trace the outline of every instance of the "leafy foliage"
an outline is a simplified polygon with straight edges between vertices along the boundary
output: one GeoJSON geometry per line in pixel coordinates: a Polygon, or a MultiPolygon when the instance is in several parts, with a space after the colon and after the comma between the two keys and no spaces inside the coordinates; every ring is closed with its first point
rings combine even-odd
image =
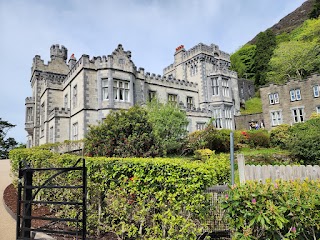
{"type": "Polygon", "coordinates": [[[267,80],[268,82],[272,82],[280,84],[285,82],[286,80],[297,77],[297,78],[301,79],[307,76],[312,72],[316,70],[315,66],[320,63],[320,49],[318,41],[290,41],[281,43],[279,45],[274,52],[274,56],[270,61],[270,72],[268,73],[267,80]]]}
{"type": "Polygon", "coordinates": [[[249,182],[238,187],[234,185],[223,201],[223,205],[226,211],[231,229],[235,229],[234,239],[248,240],[251,239],[318,239],[320,236],[320,194],[319,190],[320,185],[320,181],[301,181],[300,180],[283,182],[279,181],[275,183],[269,182],[265,183],[249,182]]]}
{"type": "Polygon", "coordinates": [[[114,156],[121,157],[127,157],[131,156],[142,157],[156,156],[160,154],[160,150],[157,143],[157,139],[154,134],[151,123],[148,122],[147,111],[140,107],[136,106],[127,110],[114,111],[107,115],[105,120],[99,126],[91,126],[85,140],[85,151],[87,156],[106,156],[110,157],[114,156]]]}
{"type": "MultiPolygon", "coordinates": [[[[225,156],[213,156],[204,162],[198,162],[179,159],[151,158],[128,158],[124,159],[110,158],[86,158],[87,169],[88,201],[87,208],[88,219],[87,225],[91,234],[97,239],[106,232],[114,232],[122,239],[195,239],[206,228],[210,218],[208,209],[210,200],[204,190],[210,186],[228,181],[230,173],[229,159],[225,156]]],[[[16,177],[19,161],[26,159],[34,167],[47,167],[51,166],[60,167],[70,166],[76,160],[76,156],[55,154],[47,150],[33,149],[15,149],[10,152],[10,158],[12,162],[12,171],[16,177]]],[[[53,197],[58,201],[70,200],[75,201],[78,196],[72,195],[72,190],[66,189],[62,193],[52,191],[50,193],[40,192],[40,200],[48,200],[53,197]]],[[[73,185],[79,181],[78,173],[71,172],[63,176],[59,181],[64,181],[66,185],[73,185]]],[[[63,216],[76,217],[78,213],[77,209],[64,206],[57,212],[63,216]]],[[[34,180],[39,186],[46,176],[35,175],[34,180]]]]}
{"type": "Polygon", "coordinates": [[[165,155],[168,153],[174,153],[178,151],[181,147],[187,134],[187,129],[188,121],[185,112],[180,109],[177,105],[169,103],[162,104],[155,99],[148,103],[146,108],[147,112],[148,120],[152,126],[152,131],[165,155]]]}
{"type": "Polygon", "coordinates": [[[289,131],[291,127],[290,125],[286,124],[282,124],[272,129],[270,133],[270,140],[271,146],[275,147],[279,147],[283,149],[286,149],[287,147],[288,141],[290,141],[290,135],[289,131]]]}
{"type": "MultiPolygon", "coordinates": [[[[217,129],[211,124],[209,124],[204,130],[200,130],[190,134],[188,138],[185,151],[188,152],[193,152],[199,149],[206,148],[216,152],[216,153],[220,153],[229,152],[230,150],[230,134],[231,130],[225,129],[217,129]]],[[[235,144],[234,142],[235,147],[238,145],[237,138],[235,138],[235,144]]]]}
{"type": "Polygon", "coordinates": [[[255,80],[255,84],[258,86],[264,85],[266,82],[266,77],[268,69],[268,63],[271,58],[273,54],[273,50],[275,49],[276,45],[276,39],[274,33],[269,29],[264,32],[262,32],[257,35],[256,42],[256,53],[254,57],[255,71],[256,69],[255,80]]]}
{"type": "Polygon", "coordinates": [[[252,148],[256,148],[260,147],[267,148],[270,146],[270,137],[268,131],[263,129],[258,129],[260,130],[253,130],[245,131],[241,131],[241,134],[240,143],[248,145],[252,148]]]}
{"type": "Polygon", "coordinates": [[[231,55],[231,70],[233,70],[237,72],[239,78],[254,79],[255,74],[254,65],[254,57],[256,50],[256,45],[246,44],[238,50],[238,51],[231,55]]]}
{"type": "Polygon", "coordinates": [[[314,165],[320,164],[320,134],[319,136],[320,128],[320,118],[314,118],[302,123],[298,123],[292,126],[289,131],[290,135],[290,141],[287,142],[287,146],[290,152],[297,157],[302,160],[304,160],[304,164],[316,164],[314,165]]]}
{"type": "Polygon", "coordinates": [[[11,128],[15,127],[15,125],[3,120],[0,117],[0,159],[7,159],[10,150],[17,146],[18,143],[16,142],[14,138],[8,137],[10,138],[6,138],[7,133],[11,128]]]}
{"type": "MultiPolygon", "coordinates": [[[[260,33],[257,37],[256,45],[245,45],[231,56],[231,61],[232,69],[238,72],[240,77],[248,77],[250,79],[254,76],[256,86],[260,86],[270,82],[277,83],[283,83],[289,78],[304,78],[312,73],[320,70],[320,50],[319,46],[320,40],[320,19],[315,17],[315,18],[307,20],[300,26],[288,33],[283,33],[275,37],[270,30],[260,33]]],[[[314,10],[315,16],[318,15],[319,7],[319,0],[316,0],[314,10]]]]}

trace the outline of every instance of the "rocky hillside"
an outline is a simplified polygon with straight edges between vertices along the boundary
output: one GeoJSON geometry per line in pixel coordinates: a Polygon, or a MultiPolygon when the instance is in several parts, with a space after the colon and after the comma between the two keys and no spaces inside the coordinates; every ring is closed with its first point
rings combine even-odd
{"type": "MultiPolygon", "coordinates": [[[[312,10],[315,3],[315,0],[307,0],[299,7],[294,11],[289,14],[283,18],[277,23],[270,28],[269,28],[276,36],[285,32],[289,33],[290,32],[294,29],[301,25],[304,21],[308,19],[309,15],[312,10]]],[[[254,44],[257,36],[247,43],[251,44],[254,44]]]]}

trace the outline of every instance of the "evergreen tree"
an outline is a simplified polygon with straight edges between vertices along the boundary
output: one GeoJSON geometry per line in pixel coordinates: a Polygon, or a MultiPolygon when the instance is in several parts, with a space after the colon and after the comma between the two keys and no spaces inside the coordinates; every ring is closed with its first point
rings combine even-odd
{"type": "Polygon", "coordinates": [[[0,159],[6,159],[8,158],[8,154],[10,150],[17,146],[17,143],[14,138],[8,137],[10,138],[6,138],[7,133],[11,128],[15,127],[15,125],[8,122],[9,121],[3,121],[0,117],[0,159]]]}
{"type": "Polygon", "coordinates": [[[320,13],[320,0],[315,0],[315,2],[312,10],[309,15],[310,20],[311,19],[315,19],[319,17],[320,13]]]}
{"type": "Polygon", "coordinates": [[[273,32],[269,29],[267,31],[259,33],[257,36],[256,45],[256,53],[254,59],[254,63],[256,72],[255,79],[255,85],[258,86],[264,85],[266,82],[266,74],[268,70],[268,64],[273,54],[273,50],[275,49],[276,45],[276,38],[273,32]]]}

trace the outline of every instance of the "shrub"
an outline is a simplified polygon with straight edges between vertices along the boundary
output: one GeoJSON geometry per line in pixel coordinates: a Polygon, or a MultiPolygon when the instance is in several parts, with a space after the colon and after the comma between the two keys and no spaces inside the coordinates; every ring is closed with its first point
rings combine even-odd
{"type": "Polygon", "coordinates": [[[161,154],[158,142],[152,130],[152,126],[148,121],[147,112],[140,107],[136,106],[127,110],[114,111],[107,115],[105,120],[99,126],[90,126],[89,132],[87,134],[85,140],[85,151],[86,155],[91,156],[124,157],[136,156],[137,157],[153,157],[161,154]]]}
{"type": "MultiPolygon", "coordinates": [[[[87,225],[90,233],[97,239],[106,232],[113,232],[123,239],[197,239],[197,235],[201,233],[207,226],[206,224],[209,220],[209,197],[203,192],[207,187],[228,181],[230,171],[228,167],[228,159],[225,155],[221,157],[213,156],[204,162],[197,162],[178,159],[154,158],[114,158],[88,157],[86,162],[88,175],[87,182],[88,189],[87,216],[87,225]]],[[[26,159],[34,167],[64,167],[72,165],[77,158],[76,156],[55,154],[47,150],[31,149],[18,149],[10,152],[10,158],[12,162],[12,171],[16,174],[19,161],[26,159]]],[[[41,200],[49,200],[53,195],[57,201],[76,201],[81,195],[73,196],[70,189],[66,189],[60,194],[54,191],[40,195],[41,200]]],[[[75,172],[71,172],[58,179],[68,185],[75,185],[81,178],[75,172]]],[[[76,217],[78,213],[77,209],[64,207],[55,210],[62,216],[76,217]]],[[[33,181],[43,182],[45,177],[36,174],[33,181]]]]}
{"type": "Polygon", "coordinates": [[[270,140],[271,146],[275,147],[279,147],[283,149],[287,149],[287,144],[289,139],[290,140],[290,131],[291,126],[287,124],[282,124],[271,130],[270,135],[270,140]]]}
{"type": "Polygon", "coordinates": [[[320,118],[315,118],[307,121],[303,123],[298,123],[292,126],[290,130],[290,140],[288,143],[288,148],[291,153],[298,158],[304,161],[305,164],[319,164],[320,160],[320,118]]]}
{"type": "Polygon", "coordinates": [[[297,180],[288,182],[280,181],[275,183],[269,182],[265,184],[254,182],[248,182],[240,187],[235,186],[227,193],[222,205],[226,209],[226,214],[229,220],[230,228],[234,230],[234,239],[318,239],[320,236],[320,229],[319,225],[320,219],[320,194],[319,189],[320,185],[320,181],[301,181],[297,180]]]}
{"type": "Polygon", "coordinates": [[[268,148],[270,145],[270,137],[268,132],[269,131],[260,129],[258,130],[252,130],[247,132],[248,134],[248,144],[249,144],[251,148],[263,147],[268,148]]]}
{"type": "Polygon", "coordinates": [[[199,149],[195,151],[194,154],[195,154],[194,157],[195,159],[200,160],[205,160],[209,159],[209,158],[213,153],[214,155],[214,151],[213,151],[209,149],[199,149]]]}

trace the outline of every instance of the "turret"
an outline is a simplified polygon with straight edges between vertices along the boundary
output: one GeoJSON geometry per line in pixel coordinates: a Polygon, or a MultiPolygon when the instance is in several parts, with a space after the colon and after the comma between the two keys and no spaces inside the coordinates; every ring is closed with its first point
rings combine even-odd
{"type": "Polygon", "coordinates": [[[55,44],[57,45],[52,45],[50,49],[50,53],[51,61],[56,58],[60,58],[64,60],[65,63],[67,59],[67,50],[68,52],[67,48],[66,48],[62,45],[61,44],[61,49],[59,44],[55,44]]]}

